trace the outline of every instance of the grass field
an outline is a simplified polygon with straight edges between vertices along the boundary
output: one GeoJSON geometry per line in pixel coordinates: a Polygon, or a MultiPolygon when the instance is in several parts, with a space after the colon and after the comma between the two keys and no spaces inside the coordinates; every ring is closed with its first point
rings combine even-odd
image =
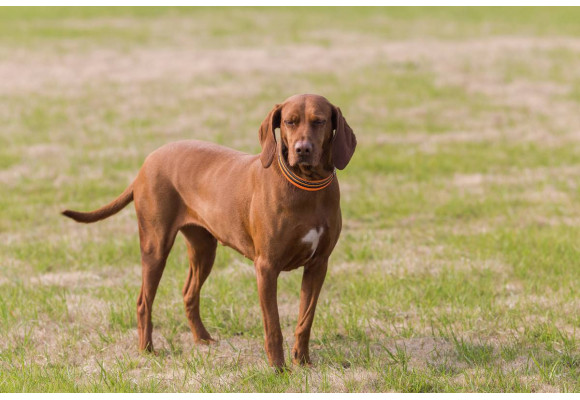
{"type": "MultiPolygon", "coordinates": [[[[134,9],[0,9],[0,391],[192,391],[511,392],[580,391],[580,142],[580,9],[572,9],[134,9]],[[141,280],[137,228],[133,206],[107,220],[90,226],[77,224],[58,215],[63,208],[94,210],[117,196],[132,181],[147,154],[167,142],[190,138],[207,140],[252,153],[259,153],[258,126],[274,104],[295,93],[320,93],[340,107],[359,141],[352,163],[340,174],[344,227],[320,298],[311,341],[312,368],[294,367],[292,373],[276,375],[267,367],[253,265],[232,250],[219,247],[216,265],[202,292],[202,317],[219,344],[210,347],[193,345],[180,293],[188,271],[184,240],[179,237],[170,257],[153,310],[157,356],[143,355],[137,351],[136,304],[141,280]]],[[[286,349],[290,353],[297,314],[301,272],[284,273],[279,282],[279,304],[286,349]]]]}

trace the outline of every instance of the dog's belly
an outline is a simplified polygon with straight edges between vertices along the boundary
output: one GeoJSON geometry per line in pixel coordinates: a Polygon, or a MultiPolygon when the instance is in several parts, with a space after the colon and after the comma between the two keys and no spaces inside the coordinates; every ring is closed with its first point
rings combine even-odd
{"type": "Polygon", "coordinates": [[[217,239],[220,244],[234,249],[247,258],[254,260],[254,247],[252,239],[245,226],[245,222],[240,213],[221,213],[215,211],[222,209],[230,209],[229,201],[223,199],[219,201],[198,202],[191,207],[188,207],[187,216],[187,223],[197,225],[206,229],[217,239]]]}

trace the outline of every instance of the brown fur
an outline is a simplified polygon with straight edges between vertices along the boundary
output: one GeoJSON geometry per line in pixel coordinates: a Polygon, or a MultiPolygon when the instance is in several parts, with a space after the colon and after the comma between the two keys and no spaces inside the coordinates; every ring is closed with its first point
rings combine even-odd
{"type": "Polygon", "coordinates": [[[305,179],[317,180],[329,176],[335,166],[342,169],[348,164],[356,145],[356,138],[339,110],[320,95],[297,95],[274,107],[260,127],[259,134],[262,150],[260,155],[250,155],[213,144],[190,140],[165,145],[149,155],[134,182],[115,200],[98,210],[86,213],[67,210],[62,213],[79,222],[94,222],[113,215],[134,199],[139,228],[142,265],[142,286],[137,305],[139,344],[141,350],[153,351],[151,309],[167,258],[178,231],[186,237],[189,257],[189,274],[183,290],[185,309],[195,341],[205,343],[214,341],[202,323],[199,310],[200,290],[212,269],[218,240],[254,261],[265,332],[265,346],[270,364],[279,369],[285,366],[277,303],[277,279],[280,272],[304,266],[298,321],[292,355],[294,363],[309,363],[308,343],[318,297],[326,274],[328,259],[339,237],[341,226],[340,198],[338,180],[320,191],[310,192],[294,187],[282,175],[276,159],[280,151],[294,173],[305,179]],[[298,140],[312,145],[312,154],[302,158],[297,155],[293,146],[298,140]],[[303,239],[313,230],[318,233],[323,231],[313,253],[311,243],[303,239]],[[279,126],[281,141],[276,144],[275,131],[279,126]]]}

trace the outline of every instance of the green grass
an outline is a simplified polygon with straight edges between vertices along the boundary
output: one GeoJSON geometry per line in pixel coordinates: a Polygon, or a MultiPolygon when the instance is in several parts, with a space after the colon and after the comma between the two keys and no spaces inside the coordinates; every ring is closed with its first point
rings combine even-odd
{"type": "MultiPolygon", "coordinates": [[[[580,267],[580,151],[578,145],[580,88],[579,11],[565,8],[86,8],[1,8],[0,17],[0,71],[5,74],[0,91],[0,392],[505,392],[580,392],[579,305],[580,267]],[[188,271],[184,240],[179,236],[167,264],[153,310],[156,356],[137,353],[136,305],[141,281],[137,226],[132,206],[108,220],[89,226],[75,224],[59,215],[63,208],[94,209],[116,197],[135,176],[146,155],[167,142],[190,138],[210,141],[248,152],[260,152],[256,130],[273,105],[294,93],[321,93],[339,106],[358,138],[358,147],[350,165],[339,173],[343,228],[319,302],[311,340],[312,368],[293,367],[291,373],[276,374],[266,365],[260,309],[252,263],[233,251],[219,246],[213,271],[202,292],[202,319],[219,344],[209,347],[193,345],[180,292],[188,271]]],[[[278,284],[280,315],[288,360],[298,311],[301,273],[283,273],[278,284]]]]}

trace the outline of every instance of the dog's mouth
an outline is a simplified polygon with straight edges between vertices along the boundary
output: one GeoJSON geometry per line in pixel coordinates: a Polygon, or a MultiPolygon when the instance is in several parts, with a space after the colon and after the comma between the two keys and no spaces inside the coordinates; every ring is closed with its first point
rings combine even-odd
{"type": "Polygon", "coordinates": [[[302,156],[294,154],[294,157],[289,157],[287,158],[288,162],[289,165],[293,167],[298,166],[307,168],[311,168],[315,166],[313,161],[313,157],[311,156],[302,156]]]}

